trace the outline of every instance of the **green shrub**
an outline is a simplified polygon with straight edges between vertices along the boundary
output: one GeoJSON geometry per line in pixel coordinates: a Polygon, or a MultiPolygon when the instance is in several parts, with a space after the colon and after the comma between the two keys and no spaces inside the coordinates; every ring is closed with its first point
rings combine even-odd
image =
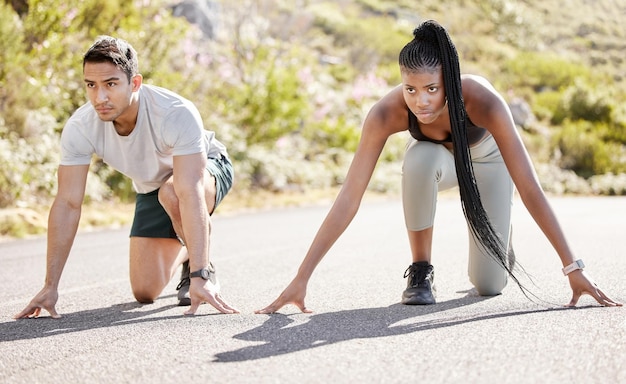
{"type": "Polygon", "coordinates": [[[58,153],[59,149],[57,136],[54,132],[55,122],[46,111],[31,111],[26,119],[29,133],[28,137],[19,137],[17,133],[11,132],[0,122],[0,209],[16,205],[23,205],[39,204],[45,202],[49,195],[50,191],[54,190],[56,185],[56,165],[58,161],[58,153]]]}
{"type": "Polygon", "coordinates": [[[611,172],[617,174],[622,172],[626,172],[626,155],[624,147],[618,143],[603,141],[599,134],[603,130],[598,130],[594,124],[585,120],[573,121],[565,120],[562,125],[562,129],[554,135],[555,145],[559,152],[559,165],[563,168],[572,170],[581,176],[587,178],[594,175],[607,173],[611,172]]]}
{"type": "Polygon", "coordinates": [[[301,84],[298,78],[299,62],[294,56],[288,56],[281,58],[275,57],[268,48],[258,49],[252,61],[246,66],[247,80],[241,87],[237,87],[231,95],[230,103],[236,108],[239,119],[233,123],[244,130],[248,145],[258,143],[272,143],[281,136],[300,129],[304,118],[310,106],[301,91],[301,84]]]}
{"type": "Polygon", "coordinates": [[[538,120],[543,121],[552,121],[554,117],[555,112],[559,107],[561,103],[562,95],[562,91],[544,91],[532,95],[532,103],[531,107],[533,112],[538,120]]]}
{"type": "Polygon", "coordinates": [[[593,78],[590,69],[581,64],[574,63],[556,55],[536,52],[523,52],[506,62],[503,67],[504,75],[511,79],[511,86],[515,88],[520,87],[530,87],[536,92],[561,90],[574,83],[576,79],[587,80],[593,78]]]}
{"type": "MultiPolygon", "coordinates": [[[[17,133],[18,137],[22,135],[22,130],[30,109],[35,109],[39,108],[42,95],[37,89],[37,80],[26,71],[30,59],[27,55],[28,49],[22,24],[17,15],[7,2],[0,2],[0,52],[2,52],[2,59],[0,59],[0,118],[4,121],[0,122],[8,131],[17,133]]],[[[37,70],[33,73],[37,76],[37,70]]]]}
{"type": "Polygon", "coordinates": [[[357,72],[365,72],[370,71],[382,64],[397,63],[398,54],[403,46],[412,39],[411,28],[399,28],[395,19],[389,16],[379,15],[375,17],[365,14],[357,7],[341,9],[339,5],[326,3],[317,5],[311,8],[316,17],[314,25],[333,38],[335,49],[340,50],[341,54],[357,72]]]}
{"type": "Polygon", "coordinates": [[[341,148],[353,153],[357,148],[360,137],[360,131],[359,127],[348,123],[345,116],[340,116],[335,120],[325,119],[318,122],[309,124],[304,132],[305,136],[310,142],[314,146],[321,152],[328,148],[341,148]]]}
{"type": "Polygon", "coordinates": [[[585,120],[591,122],[610,122],[612,113],[612,106],[609,98],[604,96],[593,90],[581,81],[576,81],[574,85],[570,86],[564,91],[560,102],[556,109],[552,118],[552,123],[556,125],[560,124],[564,119],[577,120],[585,120]]]}
{"type": "MultiPolygon", "coordinates": [[[[609,123],[599,124],[598,129],[598,135],[605,141],[611,141],[626,146],[626,106],[623,102],[619,104],[609,106],[612,110],[609,123]]],[[[617,96],[610,98],[613,100],[624,100],[626,96],[622,95],[623,96],[617,96]]]]}

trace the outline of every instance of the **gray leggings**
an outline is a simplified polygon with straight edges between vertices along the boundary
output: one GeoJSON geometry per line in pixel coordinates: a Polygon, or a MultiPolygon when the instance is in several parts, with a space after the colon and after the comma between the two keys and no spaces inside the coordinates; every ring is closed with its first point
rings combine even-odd
{"type": "MultiPolygon", "coordinates": [[[[442,145],[429,142],[412,140],[408,145],[404,160],[402,181],[403,205],[407,229],[411,231],[420,231],[433,226],[438,192],[458,186],[452,152],[442,145]]],[[[474,172],[483,205],[492,224],[504,243],[508,245],[510,240],[511,210],[514,186],[495,141],[491,135],[470,149],[474,172]]],[[[479,294],[487,296],[499,294],[506,285],[508,276],[506,271],[484,251],[470,230],[468,275],[479,294]]]]}

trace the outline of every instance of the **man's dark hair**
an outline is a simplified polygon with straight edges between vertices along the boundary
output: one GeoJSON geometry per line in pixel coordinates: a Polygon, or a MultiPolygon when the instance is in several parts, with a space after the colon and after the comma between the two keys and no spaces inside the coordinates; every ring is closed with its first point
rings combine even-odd
{"type": "Polygon", "coordinates": [[[109,62],[120,68],[127,75],[129,83],[132,77],[138,74],[138,61],[137,54],[133,47],[127,41],[109,36],[99,36],[92,46],[88,49],[83,58],[83,69],[86,62],[96,63],[109,62]]]}

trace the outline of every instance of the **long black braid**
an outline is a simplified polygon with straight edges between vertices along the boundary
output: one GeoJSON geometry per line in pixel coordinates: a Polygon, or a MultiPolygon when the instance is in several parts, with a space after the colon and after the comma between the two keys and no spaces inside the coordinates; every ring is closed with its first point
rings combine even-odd
{"type": "Polygon", "coordinates": [[[414,30],[414,39],[401,50],[399,57],[399,65],[403,71],[416,71],[433,70],[441,66],[444,82],[444,89],[447,98],[456,171],[463,211],[471,230],[478,240],[483,249],[501,265],[522,290],[527,297],[527,292],[513,272],[513,265],[509,265],[507,256],[508,248],[503,242],[492,225],[482,204],[473,169],[467,135],[467,117],[462,92],[459,60],[456,48],[446,30],[436,22],[431,20],[423,23],[414,30]]]}

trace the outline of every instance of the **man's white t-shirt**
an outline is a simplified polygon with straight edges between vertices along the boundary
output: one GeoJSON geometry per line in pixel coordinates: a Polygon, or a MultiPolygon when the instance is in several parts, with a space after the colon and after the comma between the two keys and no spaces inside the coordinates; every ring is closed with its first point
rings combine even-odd
{"type": "Polygon", "coordinates": [[[135,190],[139,193],[146,193],[156,190],[173,174],[173,156],[189,155],[204,152],[208,158],[216,158],[222,155],[228,157],[225,146],[215,138],[215,133],[204,129],[201,117],[196,107],[188,100],[164,88],[143,84],[139,90],[139,104],[137,121],[134,130],[127,136],[118,135],[112,122],[101,121],[91,103],[81,106],[66,123],[61,136],[61,165],[85,165],[90,164],[92,156],[96,155],[113,168],[132,179],[135,190]]]}

